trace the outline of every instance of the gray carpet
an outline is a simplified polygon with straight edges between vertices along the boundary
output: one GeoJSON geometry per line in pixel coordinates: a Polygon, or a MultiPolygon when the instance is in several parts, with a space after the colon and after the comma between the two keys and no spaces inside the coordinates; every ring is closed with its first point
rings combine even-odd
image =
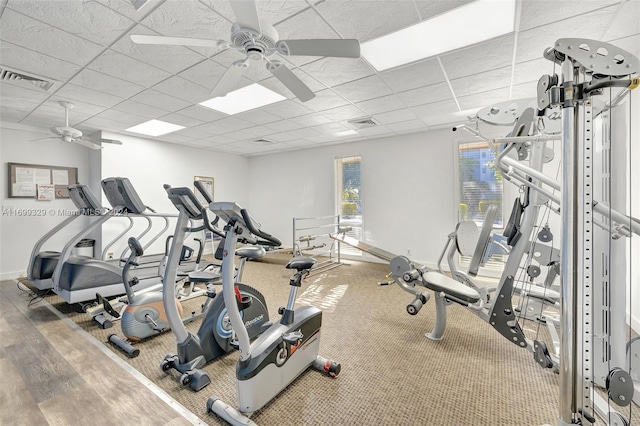
{"type": "MultiPolygon", "coordinates": [[[[342,372],[337,379],[331,379],[314,370],[306,372],[252,418],[257,424],[272,425],[528,425],[556,424],[559,376],[535,363],[530,353],[508,342],[487,324],[461,306],[453,305],[448,308],[448,322],[443,341],[435,342],[423,337],[435,321],[434,305],[430,302],[414,317],[407,314],[404,307],[413,297],[394,286],[378,287],[388,271],[386,265],[360,262],[345,265],[311,277],[302,284],[298,301],[316,305],[324,311],[320,354],[342,363],[342,372]]],[[[137,345],[141,350],[141,356],[130,360],[115,349],[118,354],[152,381],[209,424],[223,424],[216,416],[206,414],[205,402],[209,396],[216,395],[231,405],[237,405],[234,372],[238,353],[232,353],[204,367],[212,379],[212,384],[198,393],[182,387],[177,380],[177,373],[166,374],[158,367],[165,354],[175,351],[175,338],[171,332],[137,345]]],[[[247,263],[243,281],[259,289],[266,297],[272,319],[277,318],[277,309],[287,302],[289,271],[282,267],[291,256],[273,253],[265,261],[247,263]]],[[[84,314],[76,313],[54,296],[49,296],[48,301],[101,341],[106,341],[107,334],[120,332],[119,324],[109,330],[102,330],[84,314]]],[[[186,311],[196,310],[203,299],[189,300],[186,311]]],[[[199,325],[198,321],[187,326],[195,333],[199,325]]]]}

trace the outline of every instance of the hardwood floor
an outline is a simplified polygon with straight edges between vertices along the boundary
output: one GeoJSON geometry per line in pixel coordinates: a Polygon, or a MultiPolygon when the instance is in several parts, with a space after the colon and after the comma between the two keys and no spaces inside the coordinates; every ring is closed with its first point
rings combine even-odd
{"type": "Polygon", "coordinates": [[[66,425],[82,423],[97,425],[131,424],[144,425],[170,424],[174,426],[202,423],[189,412],[184,413],[180,408],[176,411],[165,402],[166,397],[158,395],[143,385],[120,365],[91,342],[78,330],[56,315],[41,302],[29,305],[31,298],[28,293],[19,290],[13,281],[1,281],[0,286],[0,370],[2,386],[0,386],[0,425],[66,425]]]}

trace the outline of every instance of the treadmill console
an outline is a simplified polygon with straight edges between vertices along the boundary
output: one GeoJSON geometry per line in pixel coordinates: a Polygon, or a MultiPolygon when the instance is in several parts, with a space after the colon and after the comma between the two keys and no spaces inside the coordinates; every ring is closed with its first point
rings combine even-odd
{"type": "Polygon", "coordinates": [[[165,188],[168,194],[170,201],[180,210],[181,206],[191,219],[199,220],[202,219],[202,211],[203,207],[190,189],[185,187],[173,188],[167,185],[165,188]]]}
{"type": "Polygon", "coordinates": [[[146,209],[146,207],[133,187],[128,178],[120,177],[105,178],[101,183],[104,193],[112,207],[115,211],[125,213],[142,214],[146,209]]]}

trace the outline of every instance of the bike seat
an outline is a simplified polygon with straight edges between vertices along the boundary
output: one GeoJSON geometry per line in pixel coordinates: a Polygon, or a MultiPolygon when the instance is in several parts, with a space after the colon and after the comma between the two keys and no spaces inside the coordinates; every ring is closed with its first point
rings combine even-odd
{"type": "Polygon", "coordinates": [[[307,257],[295,257],[286,264],[285,268],[290,269],[294,269],[298,271],[309,269],[318,262],[315,259],[307,257]]]}
{"type": "Polygon", "coordinates": [[[266,253],[265,249],[261,247],[257,246],[250,245],[246,246],[236,249],[235,253],[237,256],[249,259],[258,259],[263,257],[266,253]]]}

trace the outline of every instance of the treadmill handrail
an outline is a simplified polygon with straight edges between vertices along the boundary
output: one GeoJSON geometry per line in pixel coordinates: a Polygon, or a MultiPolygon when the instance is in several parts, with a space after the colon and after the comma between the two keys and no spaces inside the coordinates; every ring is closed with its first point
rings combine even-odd
{"type": "Polygon", "coordinates": [[[252,217],[248,213],[246,209],[242,208],[241,213],[248,230],[255,235],[259,237],[276,246],[280,246],[282,244],[280,240],[272,235],[265,232],[256,228],[253,221],[252,217]]]}
{"type": "Polygon", "coordinates": [[[34,282],[33,269],[36,257],[39,254],[42,247],[51,237],[67,226],[78,218],[83,216],[83,214],[77,214],[69,217],[64,220],[40,238],[35,244],[30,256],[27,272],[27,277],[29,281],[34,282]]]}

